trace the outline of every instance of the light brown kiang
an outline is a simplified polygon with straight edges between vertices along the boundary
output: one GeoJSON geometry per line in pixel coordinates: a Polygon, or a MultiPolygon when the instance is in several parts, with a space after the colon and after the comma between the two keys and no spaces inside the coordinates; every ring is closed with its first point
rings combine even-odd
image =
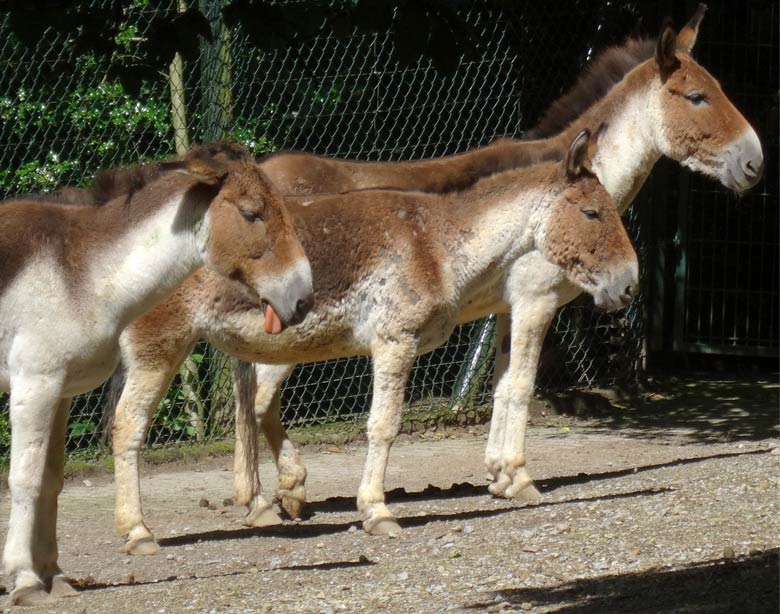
{"type": "Polygon", "coordinates": [[[110,376],[119,359],[118,335],[130,322],[161,301],[190,274],[204,266],[238,280],[229,282],[245,289],[247,301],[266,301],[287,324],[302,320],[312,302],[311,270],[282,201],[256,166],[245,161],[227,164],[195,157],[188,160],[102,174],[99,184],[117,197],[104,202],[78,199],[79,191],[70,191],[68,202],[52,202],[43,197],[21,198],[0,203],[0,390],[10,392],[11,453],[9,479],[11,511],[4,553],[5,576],[12,604],[41,604],[75,593],[59,567],[56,529],[58,496],[62,488],[67,418],[71,397],[94,388],[110,376]]]}
{"type": "MultiPolygon", "coordinates": [[[[275,361],[287,372],[298,362],[367,354],[373,357],[374,389],[368,424],[369,451],[357,501],[367,531],[391,534],[399,529],[384,503],[384,478],[389,449],[398,431],[406,381],[416,355],[432,350],[447,339],[456,325],[496,312],[534,312],[548,321],[557,308],[585,290],[606,310],[627,305],[638,288],[637,259],[612,200],[589,169],[597,148],[585,130],[572,143],[566,160],[510,170],[483,178],[464,190],[443,194],[381,190],[358,191],[340,195],[288,198],[286,204],[295,218],[302,243],[312,265],[316,305],[301,324],[273,337],[263,334],[260,314],[240,288],[202,270],[190,278],[161,306],[133,324],[122,337],[123,361],[132,374],[117,406],[113,432],[117,483],[117,523],[131,553],[155,551],[156,545],[140,514],[138,484],[127,474],[137,469],[126,451],[139,446],[146,432],[125,414],[130,407],[155,407],[179,365],[200,336],[241,359],[275,361]]],[[[517,331],[512,356],[524,357],[517,366],[511,394],[520,400],[531,393],[538,350],[545,330],[517,331]]],[[[252,525],[279,522],[268,502],[252,501],[252,525]]]]}
{"type": "MultiPolygon", "coordinates": [[[[756,134],[722,92],[716,80],[689,56],[703,12],[701,8],[679,36],[667,27],[657,41],[632,41],[602,54],[569,93],[554,104],[532,135],[536,138],[561,133],[542,140],[524,141],[502,140],[490,146],[446,158],[406,163],[369,163],[335,160],[298,153],[280,153],[263,160],[261,166],[286,192],[339,191],[376,186],[443,191],[466,187],[481,176],[548,158],[562,159],[573,137],[585,127],[595,130],[606,121],[591,167],[623,211],[662,154],[716,178],[734,190],[746,189],[759,180],[763,160],[756,134]]],[[[117,529],[128,536],[127,549],[135,553],[155,552],[157,547],[143,522],[138,471],[138,453],[153,410],[196,337],[215,339],[221,334],[212,317],[195,313],[178,320],[178,313],[191,314],[188,305],[200,299],[181,292],[172,298],[169,319],[156,325],[176,330],[182,341],[169,345],[169,351],[161,353],[151,332],[155,327],[138,327],[129,332],[124,343],[127,383],[116,419],[119,438],[115,440],[117,495],[117,529]]],[[[236,501],[250,505],[247,524],[261,525],[278,520],[263,497],[257,472],[257,432],[260,428],[267,437],[279,468],[278,497],[285,511],[298,517],[305,499],[306,470],[279,420],[279,387],[292,366],[256,364],[258,387],[255,397],[244,385],[237,414],[236,501]]],[[[527,405],[500,394],[496,397],[486,462],[495,479],[490,488],[496,495],[531,497],[539,496],[524,467],[524,440],[527,405]]],[[[274,360],[274,348],[265,349],[265,340],[233,335],[219,347],[235,355],[269,352],[265,360],[274,360]]],[[[509,352],[498,353],[496,364],[496,390],[510,389],[509,352]]],[[[509,335],[509,317],[498,315],[500,340],[509,335]]],[[[546,329],[547,324],[529,316],[524,325],[531,330],[546,329]]],[[[240,304],[222,300],[221,309],[240,312],[240,304]]],[[[304,360],[313,360],[325,342],[320,342],[304,360]]],[[[339,344],[339,335],[326,343],[339,344]]],[[[334,269],[343,265],[334,259],[334,269]]]]}

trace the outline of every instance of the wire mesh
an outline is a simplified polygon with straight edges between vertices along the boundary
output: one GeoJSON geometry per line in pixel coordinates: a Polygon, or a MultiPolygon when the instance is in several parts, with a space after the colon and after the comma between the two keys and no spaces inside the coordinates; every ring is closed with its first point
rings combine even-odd
{"type": "MultiPolygon", "coordinates": [[[[606,0],[580,0],[560,9],[525,4],[511,13],[482,2],[463,3],[461,11],[482,36],[478,58],[461,62],[453,75],[438,74],[426,58],[407,68],[394,59],[390,34],[356,34],[345,41],[323,35],[297,47],[266,53],[253,48],[241,32],[227,30],[219,20],[219,2],[200,2],[216,33],[214,43],[204,44],[198,61],[182,62],[182,82],[145,84],[137,100],[123,93],[120,86],[104,80],[105,67],[92,58],[74,58],[66,41],[51,32],[37,49],[28,50],[15,43],[6,23],[0,23],[3,45],[0,66],[0,195],[5,196],[83,183],[99,168],[174,155],[177,145],[229,137],[246,144],[256,155],[285,148],[370,160],[396,160],[445,155],[487,143],[499,136],[520,135],[534,124],[543,109],[573,82],[593,53],[635,31],[644,18],[655,31],[660,3],[613,3],[606,0]]],[[[619,314],[599,314],[583,299],[560,312],[544,345],[538,384],[546,389],[633,383],[642,365],[645,301],[641,298],[619,314]]],[[[233,404],[229,360],[202,343],[183,366],[155,414],[147,443],[161,445],[221,438],[231,434],[233,404]]],[[[417,360],[408,385],[407,402],[416,407],[476,405],[490,401],[492,329],[477,321],[458,328],[446,344],[417,360]]],[[[370,400],[371,360],[360,357],[298,366],[281,391],[284,418],[289,425],[304,425],[365,416],[370,400]]],[[[68,451],[88,455],[98,451],[107,386],[74,400],[69,426],[68,451]]],[[[646,251],[635,206],[627,217],[642,263],[646,251]]],[[[148,15],[139,7],[126,30],[128,37],[142,37],[148,15]]],[[[0,413],[0,458],[8,458],[7,399],[0,413]]]]}
{"type": "Polygon", "coordinates": [[[713,24],[707,39],[702,41],[698,50],[699,58],[728,84],[727,93],[755,128],[762,141],[767,169],[764,180],[747,194],[737,197],[715,183],[700,176],[685,177],[684,194],[679,210],[678,283],[675,340],[676,349],[700,352],[777,356],[780,351],[780,276],[778,270],[780,251],[777,172],[778,148],[778,6],[774,3],[747,2],[728,6],[715,5],[712,9],[713,24]]]}

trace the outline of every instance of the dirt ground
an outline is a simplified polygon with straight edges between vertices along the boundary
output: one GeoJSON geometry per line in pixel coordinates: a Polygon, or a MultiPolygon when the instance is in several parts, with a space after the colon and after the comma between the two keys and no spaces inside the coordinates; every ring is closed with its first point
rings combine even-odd
{"type": "MultiPolygon", "coordinates": [[[[395,539],[366,536],[359,528],[354,497],[360,477],[365,447],[361,443],[304,450],[308,470],[309,518],[265,529],[242,528],[243,509],[222,504],[232,493],[231,458],[219,458],[194,468],[146,472],[142,483],[148,520],[163,548],[155,557],[131,557],[121,553],[121,539],[113,532],[113,485],[108,477],[70,481],[60,499],[59,537],[61,567],[83,587],[80,595],[49,608],[29,608],[30,612],[88,613],[261,612],[437,612],[696,613],[777,613],[780,528],[780,442],[776,437],[778,387],[764,384],[757,400],[753,383],[727,391],[684,385],[607,419],[530,429],[528,466],[544,495],[542,504],[528,505],[488,497],[482,460],[486,429],[477,427],[453,433],[434,432],[406,438],[393,448],[387,479],[391,507],[405,531],[395,539]],[[216,510],[198,506],[201,497],[217,504],[216,510]]],[[[270,461],[261,474],[267,490],[276,483],[270,461]]],[[[2,523],[8,522],[8,492],[0,504],[2,523]]]]}

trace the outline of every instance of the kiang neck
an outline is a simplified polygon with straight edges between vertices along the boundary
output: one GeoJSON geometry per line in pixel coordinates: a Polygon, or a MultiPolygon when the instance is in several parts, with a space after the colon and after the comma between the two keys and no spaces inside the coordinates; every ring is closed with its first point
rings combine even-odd
{"type": "MultiPolygon", "coordinates": [[[[170,198],[148,215],[129,226],[124,233],[97,255],[90,271],[90,277],[100,299],[112,307],[113,315],[121,325],[125,325],[161,301],[190,274],[203,263],[203,251],[204,235],[208,234],[208,220],[205,209],[185,207],[182,194],[170,198]]],[[[107,205],[105,213],[109,215],[116,214],[113,205],[107,205]]],[[[115,227],[121,228],[123,220],[119,219],[115,227]]]]}

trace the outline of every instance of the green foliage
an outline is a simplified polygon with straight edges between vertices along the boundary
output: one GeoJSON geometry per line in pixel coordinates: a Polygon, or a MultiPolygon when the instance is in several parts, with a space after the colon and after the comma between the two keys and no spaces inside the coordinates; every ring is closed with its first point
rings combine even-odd
{"type": "MultiPolygon", "coordinates": [[[[52,42],[60,37],[69,40],[76,57],[95,57],[107,63],[107,74],[110,79],[121,83],[126,92],[136,97],[144,83],[159,82],[177,52],[188,61],[198,58],[203,40],[211,44],[215,39],[212,24],[196,3],[182,12],[177,11],[177,2],[159,3],[149,0],[115,0],[111,2],[79,1],[70,2],[42,2],[32,11],[23,3],[0,3],[0,12],[8,15],[7,22],[17,41],[29,47],[52,42]]],[[[358,30],[364,33],[389,32],[394,42],[396,56],[402,64],[411,65],[420,57],[429,57],[437,69],[443,72],[453,72],[462,57],[474,57],[480,42],[480,33],[464,21],[461,10],[463,2],[456,0],[317,0],[281,3],[271,0],[232,0],[221,7],[221,17],[229,27],[242,27],[253,47],[267,51],[296,46],[318,35],[333,35],[344,40],[358,30]]]]}
{"type": "MultiPolygon", "coordinates": [[[[78,86],[55,98],[42,88],[31,90],[22,87],[13,95],[0,98],[0,123],[4,128],[5,138],[11,142],[39,144],[40,153],[37,160],[20,159],[18,165],[6,161],[0,170],[0,193],[12,194],[52,190],[63,185],[81,183],[108,160],[119,160],[142,144],[149,143],[152,150],[159,150],[160,145],[166,141],[171,131],[167,101],[150,97],[143,104],[124,94],[119,84],[101,83],[95,86],[78,86]],[[49,129],[53,125],[63,134],[78,135],[76,142],[61,144],[52,139],[47,150],[45,146],[49,129]]],[[[16,152],[20,158],[29,156],[29,148],[16,152]]]]}
{"type": "Polygon", "coordinates": [[[69,439],[81,438],[93,434],[97,432],[97,424],[91,420],[80,420],[76,421],[71,421],[68,425],[68,435],[69,439]]]}
{"type": "MultiPolygon", "coordinates": [[[[185,407],[189,400],[180,381],[172,385],[154,413],[148,438],[150,442],[163,441],[179,441],[183,439],[190,439],[196,436],[196,429],[185,407]]],[[[190,364],[195,365],[196,373],[189,373],[184,365],[180,370],[180,378],[197,378],[197,371],[203,362],[204,356],[202,352],[196,352],[190,355],[190,364]]]]}

